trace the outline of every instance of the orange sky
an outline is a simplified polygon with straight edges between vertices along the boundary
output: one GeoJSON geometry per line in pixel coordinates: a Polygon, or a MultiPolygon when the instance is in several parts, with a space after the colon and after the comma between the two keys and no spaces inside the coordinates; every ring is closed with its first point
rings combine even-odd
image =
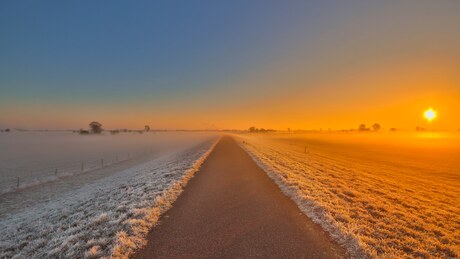
{"type": "MultiPolygon", "coordinates": [[[[197,46],[185,48],[184,53],[199,53],[192,61],[178,58],[177,63],[160,63],[157,67],[172,65],[159,76],[150,76],[155,70],[139,73],[145,68],[139,65],[132,67],[133,80],[125,80],[128,72],[107,70],[107,77],[93,79],[86,88],[84,79],[94,74],[89,71],[74,77],[51,81],[16,82],[10,75],[31,79],[35,67],[29,64],[19,72],[4,74],[8,80],[0,81],[2,92],[0,99],[0,127],[73,129],[86,127],[91,120],[98,120],[107,128],[141,128],[146,124],[159,129],[246,129],[251,126],[278,129],[354,129],[360,124],[380,123],[384,129],[398,128],[411,130],[418,126],[439,130],[460,130],[460,37],[458,31],[460,5],[450,1],[438,2],[423,1],[400,3],[363,4],[358,2],[350,5],[338,4],[323,6],[309,16],[302,16],[302,8],[287,8],[292,14],[277,22],[272,16],[254,18],[250,13],[239,21],[232,15],[225,32],[229,37],[194,39],[197,46]],[[422,118],[423,111],[431,107],[438,112],[438,117],[430,123],[422,118]],[[241,27],[232,28],[233,22],[248,26],[245,32],[241,27]],[[117,74],[124,74],[123,81],[117,80],[117,74]],[[188,62],[192,64],[189,68],[182,64],[188,62]],[[268,23],[274,28],[264,28],[268,23]],[[94,85],[98,80],[103,83],[94,85]],[[241,42],[236,40],[241,35],[241,42]]],[[[279,15],[278,8],[273,7],[270,14],[279,15]]],[[[54,71],[46,76],[51,79],[59,74],[54,71]]],[[[172,51],[180,51],[172,46],[172,51]]]]}

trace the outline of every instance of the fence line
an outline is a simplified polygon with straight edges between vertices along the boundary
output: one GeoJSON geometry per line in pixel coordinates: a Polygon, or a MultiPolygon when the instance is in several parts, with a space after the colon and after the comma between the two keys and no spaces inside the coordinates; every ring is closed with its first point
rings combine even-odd
{"type": "Polygon", "coordinates": [[[148,148],[148,149],[135,152],[126,152],[122,154],[117,154],[109,156],[106,156],[96,160],[81,160],[73,162],[63,163],[52,166],[42,167],[39,169],[29,170],[26,166],[16,167],[13,169],[16,175],[18,171],[30,171],[36,173],[29,176],[16,176],[9,181],[6,181],[0,184],[0,194],[13,192],[19,189],[25,188],[48,182],[52,182],[64,177],[74,176],[104,168],[147,155],[153,153],[153,148],[148,148]]]}

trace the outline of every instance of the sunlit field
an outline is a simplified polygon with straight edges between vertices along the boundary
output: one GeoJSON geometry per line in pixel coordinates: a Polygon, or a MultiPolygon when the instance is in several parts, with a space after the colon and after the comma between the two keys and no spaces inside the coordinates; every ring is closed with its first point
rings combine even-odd
{"type": "Polygon", "coordinates": [[[407,257],[422,257],[455,258],[460,256],[460,134],[455,133],[313,133],[311,134],[243,134],[238,136],[239,142],[279,185],[283,191],[295,201],[305,214],[321,225],[336,240],[355,256],[370,256],[384,258],[407,257]]]}

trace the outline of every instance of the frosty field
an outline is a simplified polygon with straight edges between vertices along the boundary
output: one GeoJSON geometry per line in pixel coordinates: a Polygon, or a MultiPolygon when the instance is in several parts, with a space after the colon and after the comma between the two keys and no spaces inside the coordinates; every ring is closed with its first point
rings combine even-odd
{"type": "Polygon", "coordinates": [[[358,257],[377,257],[381,258],[412,257],[458,258],[460,254],[460,141],[458,133],[449,134],[431,133],[358,134],[354,133],[332,134],[315,134],[242,134],[237,136],[240,143],[286,194],[294,200],[305,214],[323,227],[334,239],[347,248],[351,255],[358,257]]]}
{"type": "Polygon", "coordinates": [[[190,135],[198,136],[203,134],[163,132],[153,132],[141,134],[135,133],[125,133],[114,135],[107,133],[103,135],[92,135],[84,136],[70,132],[13,132],[0,134],[0,193],[17,190],[17,181],[19,176],[19,188],[35,185],[61,177],[99,169],[102,165],[106,166],[123,161],[147,155],[151,157],[157,157],[184,147],[197,141],[190,135]]]}
{"type": "Polygon", "coordinates": [[[156,221],[161,213],[167,209],[181,191],[188,179],[192,177],[213,147],[218,137],[214,134],[202,133],[159,133],[93,136],[81,136],[70,133],[15,133],[17,136],[1,135],[1,172],[0,177],[5,180],[15,175],[6,169],[14,167],[22,169],[16,173],[23,176],[32,175],[36,178],[40,177],[40,170],[36,170],[48,165],[54,166],[77,162],[97,156],[107,157],[126,152],[132,152],[130,160],[85,172],[73,174],[9,192],[0,194],[0,204],[2,208],[0,216],[0,258],[9,258],[17,256],[28,258],[97,257],[113,255],[117,257],[123,257],[145,242],[144,235],[156,221]],[[136,156],[135,151],[149,150],[149,152],[141,152],[136,156]],[[25,196],[29,202],[21,202],[25,196]],[[14,205],[17,201],[21,205],[14,205]],[[11,208],[7,212],[4,208],[11,208]]]}

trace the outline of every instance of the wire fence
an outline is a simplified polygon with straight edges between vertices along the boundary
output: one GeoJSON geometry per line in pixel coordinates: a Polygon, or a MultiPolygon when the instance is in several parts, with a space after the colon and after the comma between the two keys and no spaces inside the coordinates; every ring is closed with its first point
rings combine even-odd
{"type": "Polygon", "coordinates": [[[32,170],[30,169],[30,165],[27,166],[11,168],[15,173],[16,176],[9,179],[4,179],[0,183],[0,194],[12,192],[29,187],[58,180],[65,177],[74,176],[81,174],[88,173],[126,161],[141,157],[153,153],[153,148],[138,151],[121,153],[109,156],[105,156],[98,159],[88,160],[83,160],[71,162],[57,163],[52,166],[42,167],[36,167],[32,170]]]}

